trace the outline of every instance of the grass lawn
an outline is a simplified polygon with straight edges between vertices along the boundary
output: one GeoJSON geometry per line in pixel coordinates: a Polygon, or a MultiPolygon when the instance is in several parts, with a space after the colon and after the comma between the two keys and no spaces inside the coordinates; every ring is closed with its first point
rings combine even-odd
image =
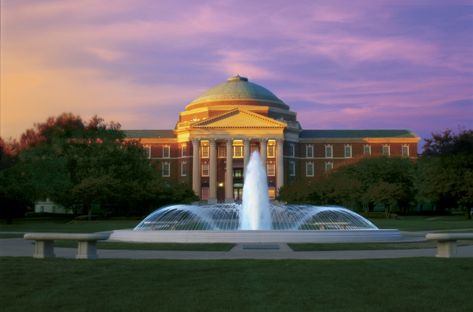
{"type": "MultiPolygon", "coordinates": [[[[62,219],[27,219],[15,219],[12,224],[5,224],[3,220],[0,220],[0,232],[78,232],[90,232],[109,231],[117,229],[129,229],[134,227],[141,221],[138,219],[116,219],[104,220],[82,221],[62,219]]],[[[397,219],[372,219],[370,220],[380,228],[387,229],[397,229],[405,231],[419,231],[442,230],[461,230],[468,229],[473,232],[473,220],[468,220],[461,216],[441,216],[435,217],[415,216],[401,217],[397,219]]]]}
{"type": "Polygon", "coordinates": [[[473,262],[469,259],[447,259],[425,258],[375,260],[313,261],[282,260],[276,261],[242,260],[210,261],[134,260],[91,260],[55,259],[39,260],[28,258],[5,258],[0,258],[0,300],[3,311],[214,311],[457,311],[473,311],[473,301],[470,296],[473,291],[473,262]]]}
{"type": "Polygon", "coordinates": [[[12,224],[5,224],[4,222],[0,223],[0,232],[65,232],[86,233],[104,231],[109,231],[119,229],[132,229],[141,221],[137,219],[126,219],[94,220],[90,221],[84,220],[55,219],[51,218],[43,219],[30,219],[26,218],[24,219],[15,219],[12,224]]]}
{"type": "MultiPolygon", "coordinates": [[[[97,241],[97,249],[141,250],[163,250],[186,251],[230,251],[234,246],[234,244],[228,243],[197,243],[193,244],[189,243],[139,243],[117,242],[97,241]]],[[[54,242],[54,247],[64,247],[77,248],[77,241],[63,241],[59,240],[54,242]]]]}
{"type": "MultiPolygon", "coordinates": [[[[322,251],[345,250],[378,250],[401,249],[411,249],[432,248],[436,248],[437,243],[433,241],[427,241],[425,242],[394,243],[331,243],[315,244],[317,243],[288,244],[291,249],[295,251],[322,251]]],[[[472,245],[473,243],[472,241],[458,241],[456,245],[461,246],[472,245]]]]}
{"type": "Polygon", "coordinates": [[[371,219],[371,221],[380,228],[385,229],[398,229],[404,231],[418,231],[441,230],[469,229],[473,232],[473,220],[468,220],[463,216],[438,216],[434,217],[416,216],[401,216],[396,219],[371,219]]]}

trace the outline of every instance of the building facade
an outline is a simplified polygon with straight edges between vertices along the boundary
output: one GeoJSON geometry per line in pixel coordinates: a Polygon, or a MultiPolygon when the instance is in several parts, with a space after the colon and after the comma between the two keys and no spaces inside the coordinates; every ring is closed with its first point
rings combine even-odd
{"type": "Polygon", "coordinates": [[[312,179],[338,167],[351,163],[366,157],[375,157],[379,156],[415,158],[417,154],[417,145],[420,138],[408,130],[303,130],[297,119],[297,114],[290,110],[289,106],[267,89],[249,81],[246,77],[235,76],[212,88],[186,106],[184,111],[180,113],[176,127],[172,130],[125,130],[127,138],[138,140],[147,148],[149,158],[154,161],[163,178],[189,184],[200,198],[209,202],[229,202],[241,200],[245,168],[253,151],[259,151],[268,175],[269,197],[275,198],[280,187],[297,179],[312,179]]]}

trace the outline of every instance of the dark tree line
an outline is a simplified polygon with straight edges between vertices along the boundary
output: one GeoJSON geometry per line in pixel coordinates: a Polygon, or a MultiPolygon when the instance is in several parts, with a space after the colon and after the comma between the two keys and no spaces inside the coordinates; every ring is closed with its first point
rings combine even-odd
{"type": "Polygon", "coordinates": [[[388,216],[393,211],[405,214],[410,212],[415,207],[419,205],[430,205],[437,213],[444,213],[453,208],[463,208],[467,216],[471,218],[470,210],[473,206],[473,130],[463,130],[456,134],[448,129],[442,133],[434,133],[431,138],[425,139],[423,153],[416,161],[400,158],[389,158],[385,157],[365,159],[357,163],[343,167],[314,181],[304,180],[282,187],[280,194],[280,200],[291,202],[301,202],[324,205],[341,205],[359,211],[363,210],[372,211],[375,206],[382,206],[388,216]]]}
{"type": "Polygon", "coordinates": [[[107,215],[142,215],[160,206],[175,202],[185,202],[196,200],[193,192],[186,186],[162,180],[148,159],[145,150],[137,141],[125,140],[124,134],[117,123],[105,123],[103,119],[95,116],[85,123],[79,116],[71,114],[64,114],[48,118],[46,122],[38,124],[24,133],[18,142],[5,142],[0,139],[0,192],[1,214],[8,216],[23,214],[27,206],[32,206],[35,201],[47,198],[65,207],[71,207],[76,214],[91,214],[95,211],[107,215]]]}

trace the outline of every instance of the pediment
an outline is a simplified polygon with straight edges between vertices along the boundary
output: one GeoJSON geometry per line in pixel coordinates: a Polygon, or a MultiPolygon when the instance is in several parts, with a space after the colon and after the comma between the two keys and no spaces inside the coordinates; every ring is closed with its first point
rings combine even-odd
{"type": "Polygon", "coordinates": [[[242,109],[237,108],[230,111],[214,117],[205,120],[199,121],[191,125],[194,128],[283,128],[288,126],[285,122],[276,120],[265,116],[242,109]]]}

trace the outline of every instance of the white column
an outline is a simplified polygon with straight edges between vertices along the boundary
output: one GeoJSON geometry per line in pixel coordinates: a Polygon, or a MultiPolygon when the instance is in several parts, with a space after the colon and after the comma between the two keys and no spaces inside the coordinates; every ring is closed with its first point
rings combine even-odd
{"type": "Polygon", "coordinates": [[[267,168],[266,160],[267,158],[267,139],[260,139],[260,154],[261,160],[263,164],[265,171],[267,168]]]}
{"type": "Polygon", "coordinates": [[[232,202],[234,201],[233,194],[233,162],[232,147],[233,143],[232,139],[228,139],[226,143],[226,163],[225,184],[225,202],[232,202]]]}
{"type": "Polygon", "coordinates": [[[200,143],[199,139],[193,139],[192,141],[193,149],[192,154],[193,152],[193,161],[192,182],[192,187],[195,194],[200,198],[201,184],[201,172],[200,151],[200,143]]]}
{"type": "Polygon", "coordinates": [[[276,172],[276,187],[278,193],[279,189],[284,185],[284,163],[283,146],[284,142],[282,139],[278,139],[280,140],[277,140],[277,145],[276,158],[277,156],[276,165],[277,165],[276,172]]]}
{"type": "Polygon", "coordinates": [[[249,138],[245,138],[243,142],[244,142],[244,172],[246,172],[246,168],[249,162],[250,156],[250,140],[249,138]]]}
{"type": "Polygon", "coordinates": [[[217,201],[217,159],[216,140],[214,139],[210,139],[209,142],[209,159],[210,157],[209,166],[209,195],[208,202],[211,203],[216,203],[217,201]]]}

